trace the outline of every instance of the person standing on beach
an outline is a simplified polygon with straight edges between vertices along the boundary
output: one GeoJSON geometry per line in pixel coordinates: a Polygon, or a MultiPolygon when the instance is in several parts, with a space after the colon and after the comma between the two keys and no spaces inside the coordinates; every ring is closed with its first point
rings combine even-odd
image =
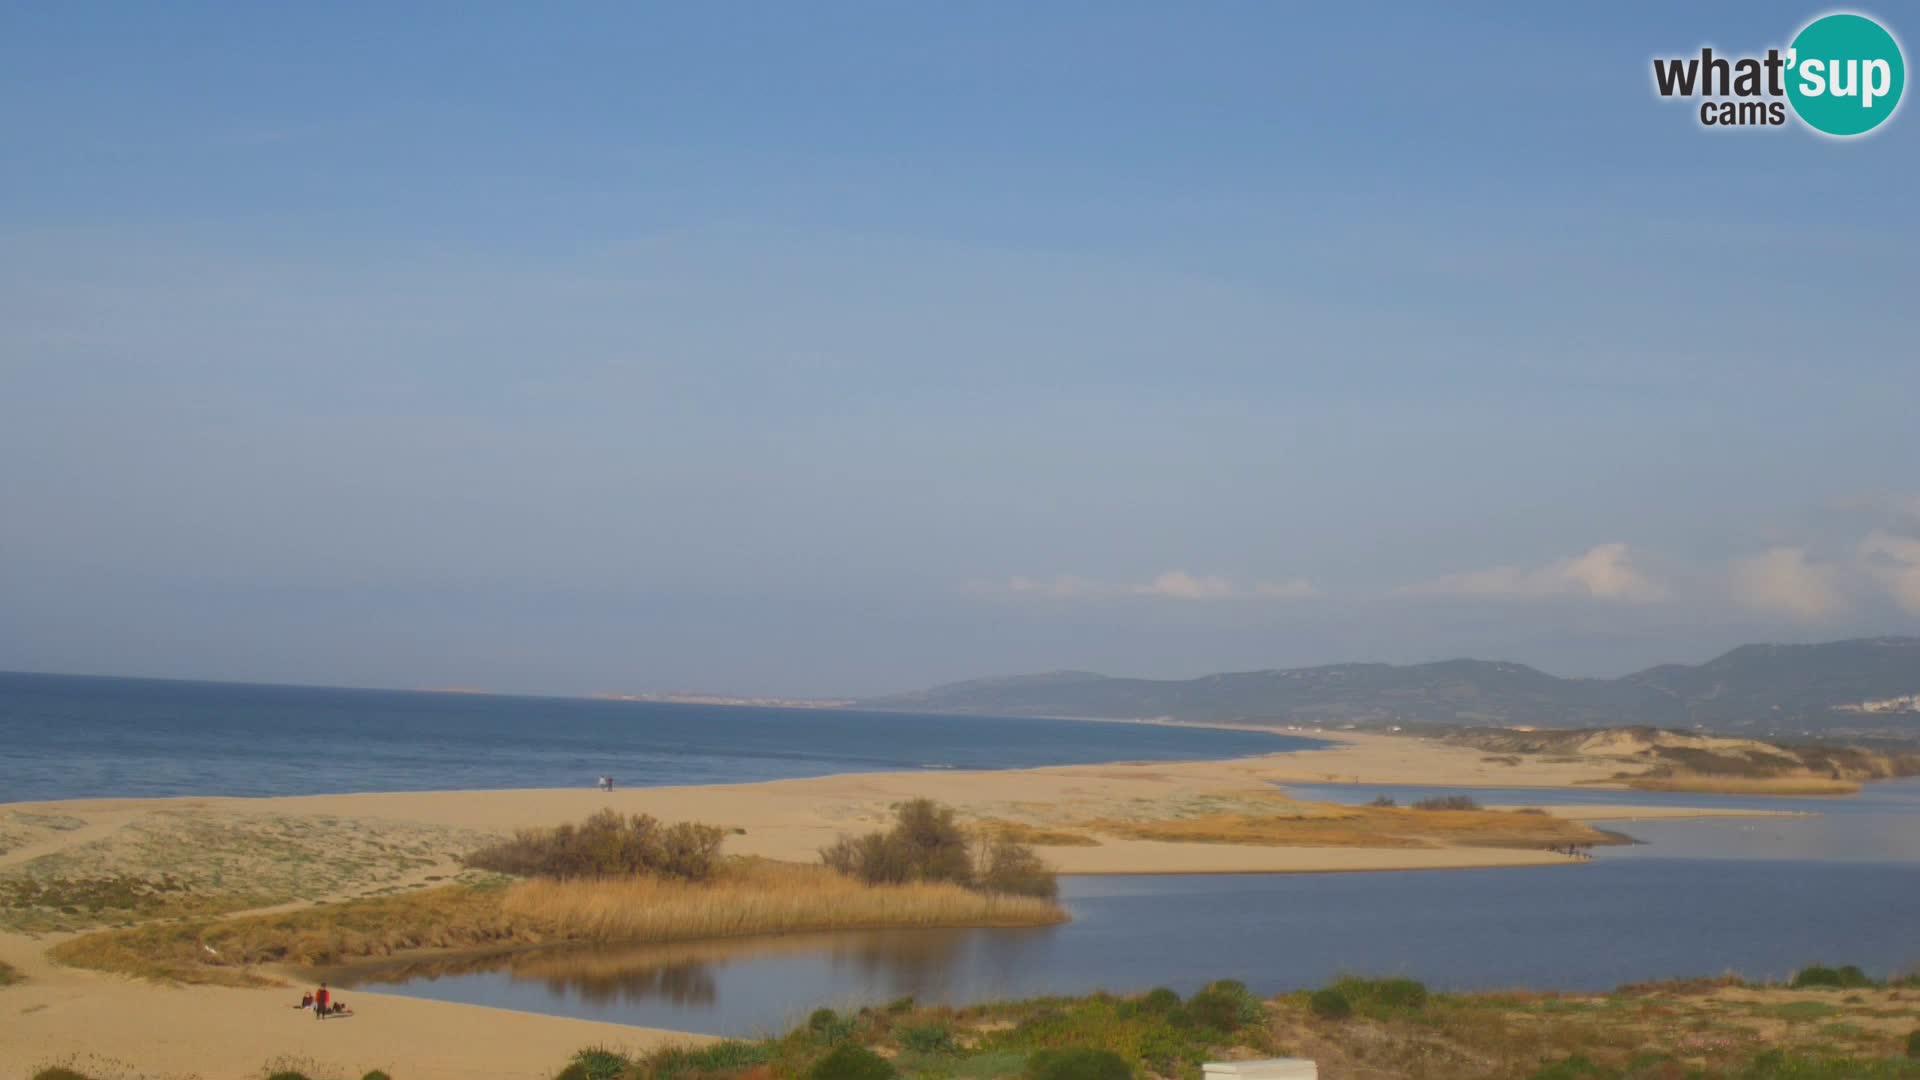
{"type": "Polygon", "coordinates": [[[316,1019],[325,1019],[329,1008],[330,994],[324,981],[319,987],[314,996],[314,1007],[316,1019]]]}

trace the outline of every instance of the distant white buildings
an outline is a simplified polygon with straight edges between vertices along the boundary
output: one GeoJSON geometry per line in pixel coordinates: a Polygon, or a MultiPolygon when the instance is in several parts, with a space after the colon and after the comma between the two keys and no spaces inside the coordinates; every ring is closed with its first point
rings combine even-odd
{"type": "Polygon", "coordinates": [[[1836,706],[1837,711],[1865,714],[1880,714],[1910,712],[1920,712],[1920,693],[1903,696],[1836,706]]]}

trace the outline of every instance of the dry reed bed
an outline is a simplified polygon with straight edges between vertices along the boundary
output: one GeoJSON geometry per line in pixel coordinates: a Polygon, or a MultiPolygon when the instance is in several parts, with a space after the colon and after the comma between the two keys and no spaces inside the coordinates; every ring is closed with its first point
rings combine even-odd
{"type": "Polygon", "coordinates": [[[1005,840],[1025,845],[1044,846],[1099,846],[1101,841],[1083,833],[1004,819],[982,818],[973,823],[969,830],[976,836],[986,841],[1005,840]]]}
{"type": "Polygon", "coordinates": [[[1043,925],[1064,921],[1064,911],[1052,901],[979,892],[950,884],[926,883],[872,887],[820,868],[760,866],[705,885],[655,879],[580,882],[529,881],[516,885],[506,894],[502,907],[509,918],[546,927],[569,941],[655,943],[827,930],[951,926],[999,927],[1043,925]]]}
{"type": "Polygon", "coordinates": [[[1787,796],[1802,795],[1848,795],[1857,793],[1862,789],[1859,781],[1807,775],[1760,777],[1745,777],[1675,772],[1670,774],[1623,777],[1626,785],[1637,790],[1723,794],[1749,794],[1787,796]]]}
{"type": "Polygon", "coordinates": [[[1194,843],[1221,843],[1324,847],[1412,848],[1446,844],[1489,847],[1541,848],[1573,844],[1597,845],[1621,842],[1618,837],[1573,820],[1534,813],[1481,810],[1417,810],[1408,808],[1319,806],[1313,815],[1277,815],[1225,813],[1157,821],[1096,821],[1088,826],[1097,831],[1133,839],[1194,843]]]}
{"type": "Polygon", "coordinates": [[[573,942],[648,944],[825,930],[927,927],[1048,925],[1065,920],[1064,910],[1050,901],[984,894],[949,885],[867,886],[819,867],[748,864],[729,868],[716,882],[701,884],[644,879],[561,882],[531,881],[496,887],[447,886],[392,896],[263,915],[159,923],[87,935],[59,944],[48,954],[59,963],[179,982],[254,986],[277,981],[260,966],[324,967],[426,951],[501,948],[573,942]]]}

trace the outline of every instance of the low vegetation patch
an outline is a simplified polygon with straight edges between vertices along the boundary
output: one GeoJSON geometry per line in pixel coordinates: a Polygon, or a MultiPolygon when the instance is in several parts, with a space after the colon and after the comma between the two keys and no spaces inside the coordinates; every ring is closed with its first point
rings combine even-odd
{"type": "Polygon", "coordinates": [[[1009,840],[1019,844],[1043,846],[1099,846],[1100,840],[1084,833],[998,819],[983,819],[972,826],[973,834],[981,841],[1009,840]]]}
{"type": "Polygon", "coordinates": [[[502,910],[505,887],[481,888],[453,885],[390,896],[263,915],[159,922],[81,936],[56,945],[47,955],[59,963],[166,981],[236,985],[267,985],[279,981],[254,969],[259,965],[320,966],[421,949],[465,949],[512,944],[534,929],[515,925],[502,910]]]}
{"type": "Polygon", "coordinates": [[[1527,849],[1620,843],[1623,839],[1572,819],[1453,805],[1446,806],[1402,807],[1378,802],[1363,806],[1300,804],[1284,813],[1218,813],[1155,821],[1097,820],[1090,827],[1119,837],[1170,842],[1256,844],[1283,846],[1414,848],[1446,844],[1527,849]]]}
{"type": "Polygon", "coordinates": [[[15,968],[3,961],[0,961],[0,987],[6,987],[20,982],[24,979],[15,968]]]}
{"type": "MultiPolygon", "coordinates": [[[[73,931],[157,918],[197,918],[297,901],[370,894],[409,886],[431,867],[451,864],[458,852],[481,838],[479,834],[445,827],[327,815],[248,814],[221,809],[185,807],[147,811],[115,828],[0,869],[0,929],[37,933],[73,931]]],[[[79,832],[88,823],[74,816],[14,813],[11,827],[35,829],[41,841],[79,832]]]]}
{"type": "Polygon", "coordinates": [[[1859,792],[1861,783],[1853,780],[1809,775],[1749,777],[1708,774],[1674,769],[1658,769],[1645,773],[1620,773],[1615,778],[1636,790],[1725,794],[1798,795],[1844,795],[1859,792]]]}
{"type": "MultiPolygon", "coordinates": [[[[847,1015],[820,1009],[804,1026],[784,1036],[696,1051],[673,1050],[606,1061],[605,1080],[716,1080],[728,1076],[795,1078],[799,1080],[1013,1080],[1140,1080],[1158,1077],[1196,1077],[1202,1062],[1280,1056],[1314,1058],[1323,1076],[1422,1077],[1431,1080],[1562,1080],[1599,1077],[1614,1080],[1785,1080],[1789,1078],[1920,1077],[1920,1064],[1904,1050],[1920,1003],[1888,988],[1867,989],[1861,1002],[1836,1002],[1850,1020],[1844,1025],[1755,1014],[1746,1006],[1787,1004],[1795,990],[1751,987],[1729,978],[1646,985],[1610,994],[1439,994],[1413,979],[1344,977],[1325,987],[1262,1002],[1235,981],[1216,982],[1185,999],[1167,988],[1127,997],[1104,995],[997,1003],[957,1009],[918,1006],[909,999],[847,1015]]],[[[571,1064],[559,1075],[567,1080],[586,1077],[571,1064]]]]}
{"type": "Polygon", "coordinates": [[[1481,760],[1490,762],[1520,754],[1545,755],[1545,759],[1590,763],[1611,760],[1634,766],[1615,774],[1614,780],[1641,790],[1692,791],[1733,794],[1816,795],[1847,794],[1858,790],[1861,782],[1920,774],[1920,752],[1826,744],[1789,744],[1641,727],[1534,731],[1478,728],[1448,733],[1447,740],[1493,752],[1481,760]]]}
{"type": "Polygon", "coordinates": [[[1029,1057],[1024,1075],[1027,1080],[1131,1080],[1132,1070],[1125,1059],[1113,1051],[1088,1048],[1056,1049],[1037,1050],[1029,1057]]]}
{"type": "Polygon", "coordinates": [[[895,822],[890,829],[854,837],[843,837],[821,852],[823,862],[835,871],[871,885],[950,884],[989,893],[1052,900],[1059,891],[1055,875],[1028,846],[1002,833],[975,845],[957,821],[954,810],[928,799],[915,799],[895,806],[895,822]]]}
{"type": "MultiPolygon", "coordinates": [[[[120,1063],[91,1060],[83,1062],[72,1062],[42,1067],[31,1074],[31,1080],[120,1080],[145,1074],[135,1073],[130,1067],[120,1063]]],[[[340,1080],[335,1076],[318,1073],[314,1067],[303,1062],[296,1064],[283,1059],[267,1063],[258,1074],[268,1080],[340,1080]]],[[[375,1069],[362,1074],[358,1080],[392,1080],[387,1072],[375,1069]]]]}
{"type": "Polygon", "coordinates": [[[389,896],[262,915],[157,923],[81,936],[56,946],[49,954],[58,962],[167,981],[254,986],[279,981],[262,966],[328,967],[426,950],[476,950],[574,942],[650,944],[787,932],[904,927],[1044,925],[1065,920],[1065,912],[1049,900],[987,893],[939,883],[870,887],[820,867],[734,859],[705,882],[645,877],[507,882],[446,886],[389,896]]]}
{"type": "Polygon", "coordinates": [[[463,857],[467,867],[523,877],[544,877],[562,879],[650,876],[698,882],[709,880],[720,866],[720,848],[727,831],[716,826],[687,822],[664,825],[649,815],[625,817],[612,810],[599,811],[580,825],[564,824],[555,828],[519,829],[512,838],[482,848],[463,857]]]}
{"type": "Polygon", "coordinates": [[[1874,981],[1859,967],[1852,965],[1844,965],[1836,968],[1816,965],[1803,968],[1796,972],[1790,983],[1791,988],[1859,988],[1875,985],[1874,981]]]}

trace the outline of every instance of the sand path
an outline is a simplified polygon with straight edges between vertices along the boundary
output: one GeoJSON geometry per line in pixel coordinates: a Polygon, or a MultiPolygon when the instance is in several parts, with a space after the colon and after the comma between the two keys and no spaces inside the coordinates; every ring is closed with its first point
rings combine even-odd
{"type": "Polygon", "coordinates": [[[40,954],[47,942],[0,935],[0,957],[20,970],[26,981],[0,989],[0,1080],[23,1080],[44,1065],[68,1062],[85,1074],[106,1080],[129,1075],[155,1080],[196,1077],[206,1080],[257,1080],[267,1063],[284,1061],[316,1077],[357,1078],[373,1068],[384,1069],[405,1080],[546,1080],[580,1047],[597,1044],[640,1050],[708,1041],[707,1037],[357,991],[342,994],[356,1015],[323,1023],[293,1007],[299,995],[286,989],[168,988],[97,973],[54,967],[40,954]]]}

